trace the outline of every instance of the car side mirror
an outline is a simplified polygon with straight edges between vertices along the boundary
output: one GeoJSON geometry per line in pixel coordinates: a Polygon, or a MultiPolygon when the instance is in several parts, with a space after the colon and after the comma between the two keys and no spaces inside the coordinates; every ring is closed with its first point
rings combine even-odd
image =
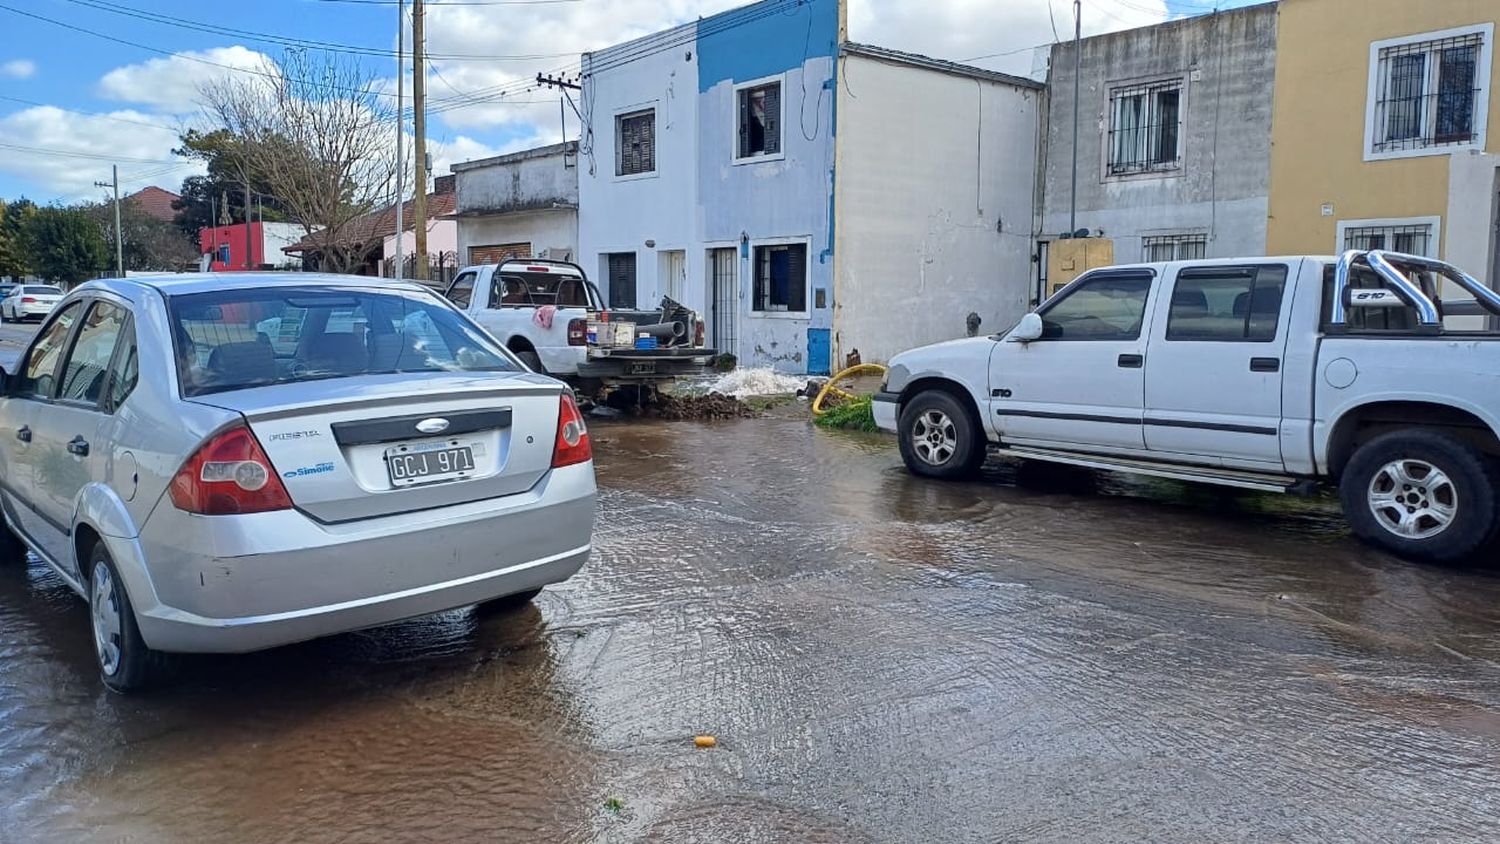
{"type": "Polygon", "coordinates": [[[1028,343],[1042,338],[1044,331],[1044,323],[1039,314],[1033,312],[1025,315],[1011,332],[1006,337],[1007,342],[1013,342],[1028,343]]]}

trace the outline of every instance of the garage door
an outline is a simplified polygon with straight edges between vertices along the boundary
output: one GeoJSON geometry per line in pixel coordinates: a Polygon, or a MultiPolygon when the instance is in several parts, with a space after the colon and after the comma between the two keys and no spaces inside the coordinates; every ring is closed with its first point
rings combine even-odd
{"type": "Polygon", "coordinates": [[[530,243],[505,244],[474,246],[470,247],[468,265],[497,264],[510,259],[524,259],[533,257],[530,243]]]}

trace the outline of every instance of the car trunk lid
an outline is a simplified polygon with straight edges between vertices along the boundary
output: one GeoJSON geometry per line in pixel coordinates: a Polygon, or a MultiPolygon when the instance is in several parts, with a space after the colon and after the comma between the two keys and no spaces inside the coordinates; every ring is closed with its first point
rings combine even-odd
{"type": "Polygon", "coordinates": [[[550,470],[558,419],[560,388],[555,382],[531,374],[448,374],[416,379],[409,376],[368,376],[243,389],[199,397],[196,401],[243,413],[297,508],[321,522],[336,523],[430,509],[527,492],[550,470]]]}

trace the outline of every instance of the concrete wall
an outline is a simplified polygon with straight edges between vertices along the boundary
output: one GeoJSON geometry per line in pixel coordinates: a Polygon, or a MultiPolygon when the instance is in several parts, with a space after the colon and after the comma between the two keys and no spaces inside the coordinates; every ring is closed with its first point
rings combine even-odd
{"type": "MultiPolygon", "coordinates": [[[[665,287],[658,273],[657,250],[696,248],[696,165],[698,82],[695,22],[671,30],[584,56],[581,102],[585,120],[585,137],[580,144],[579,171],[578,261],[598,284],[608,302],[609,288],[604,255],[617,252],[635,252],[637,267],[637,305],[654,307],[665,287]],[[616,176],[616,116],[647,108],[655,109],[655,173],[629,176],[616,176]],[[677,45],[669,49],[657,49],[663,42],[677,45]]],[[[703,310],[702,284],[689,284],[687,306],[703,310]]]]}
{"type": "Polygon", "coordinates": [[[529,243],[534,255],[548,249],[564,249],[578,257],[578,205],[579,199],[577,143],[570,142],[498,157],[457,164],[452,168],[456,178],[457,248],[460,265],[469,263],[469,247],[513,243],[529,243]]]}
{"type": "MultiPolygon", "coordinates": [[[[1450,159],[1473,154],[1435,147],[1419,157],[1366,161],[1366,119],[1373,42],[1488,23],[1500,34],[1500,5],[1493,0],[1446,0],[1422,3],[1395,0],[1286,0],[1281,5],[1276,80],[1269,237],[1270,248],[1279,252],[1331,252],[1339,248],[1338,226],[1341,221],[1438,218],[1439,256],[1459,259],[1459,252],[1452,252],[1455,224],[1471,242],[1475,236],[1464,223],[1489,214],[1493,196],[1481,201],[1479,186],[1452,183],[1457,196],[1473,198],[1455,206],[1450,189],[1450,159]]],[[[1488,83],[1487,153],[1500,153],[1500,61],[1492,61],[1488,83]]],[[[1463,260],[1478,257],[1481,250],[1467,243],[1460,248],[1463,260]]],[[[1483,275],[1489,269],[1482,265],[1466,267],[1483,275]]]]}
{"type": "Polygon", "coordinates": [[[1462,154],[1451,156],[1449,162],[1449,182],[1451,186],[1444,229],[1446,244],[1445,258],[1494,288],[1500,285],[1500,154],[1462,154]]]}
{"type": "MultiPolygon", "coordinates": [[[[747,237],[749,248],[741,251],[739,266],[739,312],[736,354],[743,364],[799,373],[809,371],[810,331],[829,332],[834,318],[832,208],[834,149],[834,105],[833,76],[839,16],[837,0],[812,0],[789,13],[762,14],[763,3],[703,20],[699,44],[698,193],[702,243],[737,247],[747,237]],[[797,314],[760,312],[753,310],[753,263],[756,245],[800,241],[808,243],[806,311],[797,314]],[[783,106],[782,155],[737,163],[737,84],[780,80],[783,106]]],[[[700,245],[695,258],[690,256],[688,286],[706,291],[706,257],[700,245]]],[[[814,371],[826,370],[827,357],[811,363],[814,371]]]]}
{"type": "MultiPolygon", "coordinates": [[[[1277,47],[1276,5],[1267,4],[1086,39],[1082,43],[1077,227],[1093,229],[1114,240],[1116,262],[1140,261],[1143,236],[1172,234],[1206,234],[1208,258],[1265,255],[1272,99],[1277,47]],[[1182,167],[1174,172],[1113,178],[1107,174],[1106,146],[1110,127],[1110,89],[1119,85],[1171,77],[1182,78],[1182,167]]],[[[1052,47],[1042,229],[1045,240],[1068,229],[1073,151],[1074,45],[1065,42],[1052,47]]],[[[1316,126],[1316,112],[1305,112],[1296,119],[1316,126]]]]}
{"type": "Polygon", "coordinates": [[[984,331],[1000,330],[1018,320],[1028,308],[1040,90],[973,78],[846,53],[840,75],[836,252],[838,256],[836,346],[841,356],[857,349],[865,362],[887,360],[899,351],[965,335],[967,314],[979,313],[984,331]]]}
{"type": "MultiPolygon", "coordinates": [[[[426,251],[435,258],[445,253],[452,255],[457,254],[457,222],[450,218],[428,220],[426,251]]],[[[416,252],[415,231],[404,231],[401,238],[403,256],[411,256],[416,252]]],[[[385,238],[383,245],[385,256],[394,256],[396,247],[396,238],[394,234],[385,238]]],[[[462,255],[458,256],[458,263],[462,265],[462,255]]],[[[450,265],[454,264],[451,257],[446,261],[450,265]]]]}

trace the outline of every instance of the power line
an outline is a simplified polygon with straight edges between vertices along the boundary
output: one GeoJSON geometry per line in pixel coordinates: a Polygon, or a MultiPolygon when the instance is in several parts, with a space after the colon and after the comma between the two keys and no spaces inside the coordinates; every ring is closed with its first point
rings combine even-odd
{"type": "Polygon", "coordinates": [[[110,154],[78,152],[27,146],[0,142],[0,148],[8,149],[21,152],[47,156],[76,158],[114,162],[144,164],[158,164],[177,163],[159,159],[151,159],[124,157],[110,154]]]}
{"type": "MultiPolygon", "coordinates": [[[[287,47],[302,48],[383,58],[394,58],[394,51],[382,48],[338,43],[239,29],[120,6],[103,0],[65,0],[76,5],[159,24],[212,34],[276,44],[287,47]]],[[[489,55],[483,54],[433,54],[433,58],[448,61],[529,61],[567,56],[571,53],[489,55]]]]}
{"type": "MultiPolygon", "coordinates": [[[[582,0],[429,0],[427,6],[474,6],[549,5],[568,3],[582,2],[582,0]]],[[[359,5],[393,6],[402,0],[315,0],[319,2],[359,5]]]]}
{"type": "Polygon", "coordinates": [[[109,120],[117,122],[178,133],[181,129],[160,124],[118,117],[106,114],[82,111],[46,103],[0,94],[0,99],[37,107],[54,109],[82,116],[109,120]]]}

